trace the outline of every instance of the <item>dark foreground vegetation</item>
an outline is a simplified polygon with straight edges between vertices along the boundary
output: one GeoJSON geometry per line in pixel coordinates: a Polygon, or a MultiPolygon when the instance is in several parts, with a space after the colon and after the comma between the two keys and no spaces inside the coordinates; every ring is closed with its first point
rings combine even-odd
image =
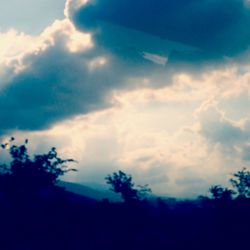
{"type": "Polygon", "coordinates": [[[97,249],[122,250],[152,250],[167,249],[174,250],[185,249],[190,250],[223,249],[250,249],[249,237],[250,217],[250,173],[245,169],[236,173],[231,180],[232,190],[219,186],[214,186],[210,188],[211,197],[200,197],[195,200],[179,201],[171,199],[147,198],[150,190],[147,186],[137,187],[133,184],[132,177],[120,171],[106,177],[107,182],[115,192],[120,193],[124,202],[111,203],[105,198],[101,203],[93,199],[68,192],[64,188],[57,186],[59,177],[69,171],[75,171],[68,167],[74,162],[71,158],[64,160],[58,157],[56,149],[52,148],[47,154],[37,155],[31,158],[27,151],[27,141],[21,146],[12,145],[13,138],[10,143],[2,145],[3,150],[7,150],[11,156],[10,163],[1,166],[0,179],[0,250],[48,250],[52,249],[67,250],[78,250],[82,249],[91,250],[97,249]]]}

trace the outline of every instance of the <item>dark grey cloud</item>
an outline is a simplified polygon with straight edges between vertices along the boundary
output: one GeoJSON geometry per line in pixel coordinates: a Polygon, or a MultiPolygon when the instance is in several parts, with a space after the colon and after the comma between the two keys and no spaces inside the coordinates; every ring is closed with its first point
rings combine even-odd
{"type": "Polygon", "coordinates": [[[5,81],[1,80],[2,87],[0,91],[0,135],[16,129],[21,130],[33,130],[46,129],[55,123],[74,116],[105,108],[111,105],[111,100],[110,96],[113,90],[138,87],[137,83],[128,79],[139,77],[147,78],[152,74],[161,76],[162,70],[156,62],[162,63],[162,59],[156,55],[167,56],[173,61],[192,60],[201,60],[211,57],[222,57],[226,55],[236,55],[247,48],[249,40],[249,11],[241,0],[187,0],[167,1],[139,0],[135,1],[125,0],[96,0],[70,14],[76,26],[84,30],[89,30],[93,32],[95,44],[94,48],[82,52],[72,53],[67,49],[65,38],[58,36],[54,45],[37,54],[32,54],[24,58],[23,63],[28,66],[21,72],[5,81]],[[108,58],[108,63],[90,70],[89,63],[101,56],[108,58]]]}
{"type": "Polygon", "coordinates": [[[99,46],[94,46],[92,49],[80,50],[74,53],[69,50],[68,45],[69,37],[65,34],[63,30],[59,30],[53,34],[54,44],[49,45],[46,49],[36,53],[33,52],[27,55],[22,59],[22,64],[26,66],[20,73],[15,74],[12,66],[4,71],[9,72],[6,78],[1,79],[0,100],[0,134],[5,134],[14,130],[36,130],[47,129],[53,124],[75,116],[106,108],[112,106],[112,91],[122,89],[136,88],[138,85],[129,79],[135,77],[141,76],[145,77],[150,74],[149,67],[151,70],[156,66],[147,60],[142,64],[136,61],[132,64],[128,63],[122,58],[99,46]],[[106,63],[97,64],[100,58],[106,59],[106,63]]]}
{"type": "Polygon", "coordinates": [[[213,107],[211,107],[206,110],[204,110],[200,115],[201,130],[200,131],[201,135],[213,143],[218,143],[226,147],[233,147],[250,139],[250,135],[248,125],[248,123],[244,124],[244,126],[240,126],[234,122],[227,119],[224,116],[219,110],[213,107]]]}
{"type": "Polygon", "coordinates": [[[221,146],[219,148],[222,153],[235,159],[240,159],[244,161],[250,161],[249,145],[250,139],[250,121],[245,118],[245,120],[237,123],[227,119],[216,109],[211,108],[203,112],[200,118],[200,122],[201,127],[200,134],[208,141],[211,146],[217,145],[221,146]]]}
{"type": "MultiPolygon", "coordinates": [[[[74,13],[71,13],[71,17],[80,29],[86,30],[94,32],[97,43],[127,58],[131,56],[124,54],[132,51],[139,39],[133,30],[144,33],[144,38],[151,36],[159,39],[160,42],[151,43],[153,51],[157,54],[163,54],[167,51],[170,58],[174,61],[182,60],[191,61],[207,59],[221,59],[225,56],[234,56],[244,51],[248,48],[250,41],[250,9],[243,0],[137,0],[92,0],[74,13]],[[114,26],[125,27],[124,34],[125,39],[121,41],[120,37],[112,35],[114,26]],[[133,38],[133,43],[129,44],[126,38],[132,34],[133,38]],[[173,48],[166,40],[171,40],[177,42],[173,48]],[[185,48],[183,44],[190,46],[185,48]]],[[[146,39],[141,39],[145,42],[139,41],[143,49],[147,43],[146,39]]]]}
{"type": "Polygon", "coordinates": [[[16,75],[1,88],[0,93],[0,133],[2,134],[15,129],[26,130],[35,130],[46,129],[54,123],[58,122],[75,115],[82,114],[107,107],[111,104],[109,94],[112,89],[121,87],[125,74],[116,66],[115,59],[109,56],[107,64],[91,68],[89,64],[101,56],[106,56],[94,49],[79,53],[70,53],[63,42],[49,47],[44,51],[36,55],[33,54],[26,57],[23,63],[28,65],[26,69],[16,75]]]}
{"type": "Polygon", "coordinates": [[[249,139],[249,131],[245,131],[241,128],[230,123],[226,121],[218,121],[211,123],[203,124],[202,130],[201,132],[203,136],[204,136],[213,142],[217,142],[225,146],[233,146],[242,141],[246,139],[246,135],[249,139]]]}

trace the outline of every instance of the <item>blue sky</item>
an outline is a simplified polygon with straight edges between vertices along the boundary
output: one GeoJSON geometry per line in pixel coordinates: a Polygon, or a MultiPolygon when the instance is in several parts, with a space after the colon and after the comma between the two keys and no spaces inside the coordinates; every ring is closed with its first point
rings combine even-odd
{"type": "Polygon", "coordinates": [[[32,152],[43,151],[55,145],[61,154],[77,159],[79,171],[68,176],[68,180],[78,182],[103,182],[106,175],[119,169],[132,174],[138,184],[148,183],[156,193],[188,197],[206,193],[210,185],[219,183],[225,184],[232,173],[244,167],[248,167],[250,158],[250,98],[249,48],[250,40],[250,9],[249,2],[244,0],[180,0],[173,1],[154,0],[103,0],[87,1],[83,0],[31,1],[11,1],[2,3],[0,19],[1,26],[0,35],[0,134],[3,141],[14,134],[21,142],[25,137],[30,139],[32,152]]]}
{"type": "Polygon", "coordinates": [[[20,1],[16,0],[10,0],[6,1],[2,1],[1,6],[0,25],[0,29],[5,31],[10,28],[14,28],[19,30],[25,32],[33,34],[38,34],[45,28],[52,23],[55,19],[59,19],[63,18],[63,12],[65,1],[63,0],[56,0],[52,1],[46,0],[35,0],[37,1],[27,0],[20,1]]]}

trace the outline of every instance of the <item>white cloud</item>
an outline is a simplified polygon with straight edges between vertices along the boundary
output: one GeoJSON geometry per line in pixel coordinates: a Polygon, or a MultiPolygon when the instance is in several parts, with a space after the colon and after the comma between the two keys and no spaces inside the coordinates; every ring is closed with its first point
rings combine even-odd
{"type": "Polygon", "coordinates": [[[10,30],[4,33],[0,33],[0,48],[1,46],[0,55],[0,63],[7,62],[9,62],[14,59],[21,54],[24,54],[34,50],[37,46],[38,38],[27,35],[23,33],[19,33],[19,32],[13,29],[10,29],[10,30]]]}
{"type": "Polygon", "coordinates": [[[64,11],[64,13],[65,17],[70,18],[71,14],[77,10],[82,6],[88,2],[90,1],[88,0],[66,0],[64,11]]]}
{"type": "Polygon", "coordinates": [[[17,31],[11,28],[8,32],[0,33],[0,77],[2,78],[0,81],[0,85],[2,85],[3,79],[8,78],[11,74],[20,72],[23,68],[22,61],[23,56],[29,53],[35,53],[41,45],[39,37],[31,36],[17,31]]]}

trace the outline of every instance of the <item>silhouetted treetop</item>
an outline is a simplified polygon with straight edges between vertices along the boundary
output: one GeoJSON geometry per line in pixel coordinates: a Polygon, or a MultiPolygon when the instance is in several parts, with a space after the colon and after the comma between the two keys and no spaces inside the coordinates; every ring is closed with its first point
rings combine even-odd
{"type": "Polygon", "coordinates": [[[209,190],[213,199],[218,200],[218,199],[227,200],[231,200],[234,193],[233,191],[227,188],[225,188],[219,185],[215,185],[213,186],[209,189],[209,190]]]}
{"type": "Polygon", "coordinates": [[[246,168],[243,169],[239,171],[234,174],[233,173],[233,177],[230,181],[232,185],[236,190],[239,196],[242,197],[246,198],[250,198],[250,171],[246,170],[246,168]]]}
{"type": "Polygon", "coordinates": [[[140,200],[144,198],[147,194],[151,192],[151,190],[147,185],[141,186],[137,186],[137,188],[135,188],[135,184],[133,183],[132,176],[125,173],[121,171],[117,171],[119,172],[115,172],[111,175],[109,175],[105,178],[108,184],[112,186],[111,190],[117,193],[120,193],[122,197],[125,202],[129,202],[135,200],[140,200]]]}
{"type": "Polygon", "coordinates": [[[59,177],[63,175],[69,171],[75,171],[77,170],[68,167],[68,163],[74,162],[74,159],[61,159],[58,155],[55,147],[51,148],[48,153],[42,154],[38,154],[31,158],[28,152],[27,148],[28,140],[25,140],[25,143],[21,145],[11,145],[15,138],[11,138],[10,142],[5,144],[1,145],[4,150],[8,150],[8,152],[11,157],[11,161],[7,164],[0,164],[0,188],[5,191],[16,190],[21,190],[25,191],[34,190],[45,187],[51,187],[55,185],[59,177]]]}

